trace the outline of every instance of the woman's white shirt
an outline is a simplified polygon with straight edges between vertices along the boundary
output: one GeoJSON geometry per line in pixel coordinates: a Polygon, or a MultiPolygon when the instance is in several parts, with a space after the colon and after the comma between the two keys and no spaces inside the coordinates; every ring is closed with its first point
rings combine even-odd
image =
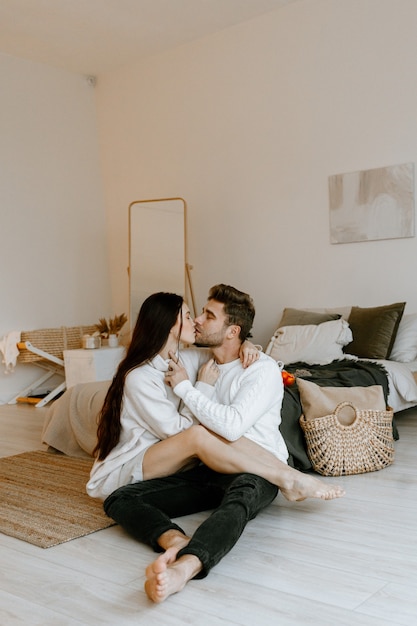
{"type": "MultiPolygon", "coordinates": [[[[157,442],[180,432],[197,423],[190,411],[186,409],[170,387],[164,383],[165,373],[168,368],[168,362],[158,355],[151,361],[134,369],[126,376],[121,413],[121,432],[119,442],[103,461],[95,461],[86,488],[90,496],[103,499],[120,486],[138,481],[143,480],[142,465],[144,454],[149,447],[157,442]]],[[[190,348],[182,351],[180,357],[192,384],[195,383],[200,366],[208,360],[210,351],[204,349],[190,348]]]]}

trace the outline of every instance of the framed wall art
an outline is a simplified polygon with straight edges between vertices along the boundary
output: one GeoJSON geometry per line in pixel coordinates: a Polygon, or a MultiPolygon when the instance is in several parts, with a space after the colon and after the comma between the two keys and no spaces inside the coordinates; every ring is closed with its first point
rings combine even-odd
{"type": "Polygon", "coordinates": [[[414,163],[407,163],[398,165],[329,176],[330,233],[330,239],[332,244],[414,237],[414,163]]]}

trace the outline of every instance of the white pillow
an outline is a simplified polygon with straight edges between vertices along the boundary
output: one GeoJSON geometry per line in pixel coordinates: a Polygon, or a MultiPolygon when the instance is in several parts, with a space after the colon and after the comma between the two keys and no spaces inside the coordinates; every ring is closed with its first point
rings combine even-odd
{"type": "Polygon", "coordinates": [[[410,362],[416,360],[417,356],[417,313],[413,314],[403,315],[400,323],[398,329],[394,344],[389,359],[392,360],[402,362],[410,362]]]}
{"type": "Polygon", "coordinates": [[[277,329],[265,352],[275,360],[288,364],[300,361],[311,365],[316,364],[323,365],[328,364],[335,360],[345,358],[343,347],[351,342],[353,338],[351,330],[347,322],[342,319],[322,323],[318,325],[287,326],[277,329]]]}

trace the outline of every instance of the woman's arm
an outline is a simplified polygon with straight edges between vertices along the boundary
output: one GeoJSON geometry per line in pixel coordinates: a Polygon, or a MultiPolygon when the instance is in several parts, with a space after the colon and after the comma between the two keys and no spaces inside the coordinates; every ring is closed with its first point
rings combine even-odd
{"type": "Polygon", "coordinates": [[[239,356],[243,367],[246,368],[257,361],[259,358],[260,352],[262,352],[262,346],[255,345],[246,339],[242,344],[240,349],[239,356]]]}
{"type": "Polygon", "coordinates": [[[126,379],[123,403],[123,414],[127,415],[130,423],[135,423],[140,427],[150,432],[159,439],[164,439],[180,432],[197,422],[193,418],[192,414],[188,412],[183,415],[178,412],[179,400],[165,384],[163,372],[153,372],[145,371],[144,366],[130,373],[126,379]]]}

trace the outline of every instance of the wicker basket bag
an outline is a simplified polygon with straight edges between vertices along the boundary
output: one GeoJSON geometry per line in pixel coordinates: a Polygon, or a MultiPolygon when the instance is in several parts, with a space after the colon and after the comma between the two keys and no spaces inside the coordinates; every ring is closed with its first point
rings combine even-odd
{"type": "Polygon", "coordinates": [[[335,409],[333,414],[308,420],[301,416],[300,425],[304,433],[307,446],[307,451],[314,470],[325,476],[338,476],[364,473],[379,470],[392,464],[394,460],[394,444],[392,430],[393,410],[389,408],[385,410],[359,410],[350,402],[341,402],[335,409]],[[345,425],[340,422],[338,416],[339,411],[349,405],[355,413],[354,421],[350,425],[345,425]]]}

